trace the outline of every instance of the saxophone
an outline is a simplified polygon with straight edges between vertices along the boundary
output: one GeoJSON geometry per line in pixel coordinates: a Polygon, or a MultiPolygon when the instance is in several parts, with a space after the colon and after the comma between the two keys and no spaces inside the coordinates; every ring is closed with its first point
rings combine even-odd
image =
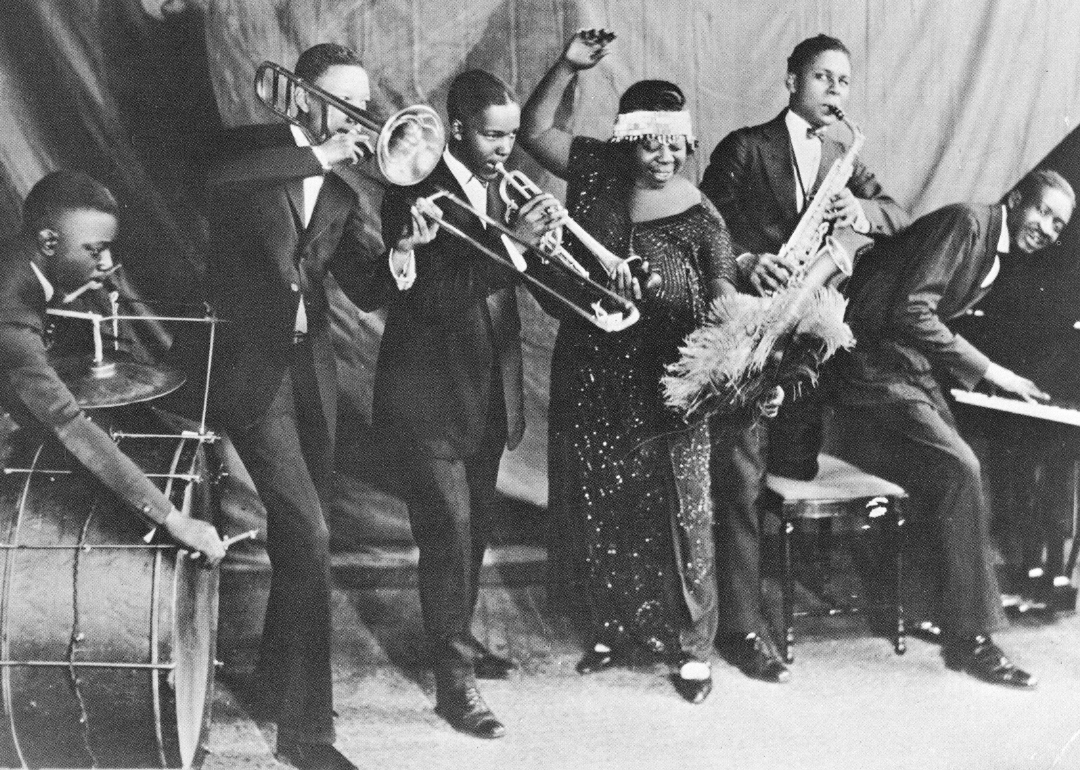
{"type": "Polygon", "coordinates": [[[843,319],[847,301],[828,282],[839,272],[851,274],[851,257],[829,244],[832,223],[825,219],[832,198],[846,186],[854,169],[855,159],[866,138],[838,107],[831,109],[852,133],[853,142],[846,152],[834,162],[779,254],[795,267],[787,284],[777,292],[761,297],[739,294],[715,300],[705,325],[686,336],[678,361],[669,365],[662,381],[666,404],[689,418],[721,411],[732,411],[757,400],[776,385],[795,384],[796,391],[804,380],[816,381],[818,367],[840,348],[851,348],[855,339],[843,319]],[[784,368],[785,357],[797,362],[784,368]]]}

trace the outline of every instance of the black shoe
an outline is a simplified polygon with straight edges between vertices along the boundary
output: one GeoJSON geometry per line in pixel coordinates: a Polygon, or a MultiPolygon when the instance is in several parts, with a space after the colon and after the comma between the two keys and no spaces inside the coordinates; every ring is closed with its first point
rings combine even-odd
{"type": "Polygon", "coordinates": [[[932,621],[922,621],[910,625],[906,630],[907,635],[932,644],[943,644],[943,633],[941,627],[932,621]]]}
{"type": "Polygon", "coordinates": [[[603,671],[616,665],[618,658],[616,651],[612,649],[602,651],[594,648],[585,653],[575,666],[577,672],[582,675],[586,675],[603,671]]]}
{"type": "Polygon", "coordinates": [[[435,711],[457,730],[479,738],[492,739],[502,737],[505,733],[505,727],[491,712],[475,687],[468,687],[464,689],[452,692],[446,698],[441,698],[436,706],[435,711]]]}
{"type": "Polygon", "coordinates": [[[790,672],[783,662],[771,640],[766,636],[752,631],[744,636],[728,636],[720,642],[721,652],[747,676],[771,683],[782,683],[790,680],[790,672]]]}
{"type": "Polygon", "coordinates": [[[356,766],[331,745],[286,740],[278,738],[275,756],[280,762],[290,764],[300,770],[358,770],[356,766]]]}
{"type": "Polygon", "coordinates": [[[470,645],[476,653],[473,662],[476,677],[484,679],[509,679],[509,673],[517,668],[516,663],[512,660],[494,653],[479,641],[474,638],[470,640],[470,645]]]}
{"type": "Polygon", "coordinates": [[[997,645],[993,643],[989,636],[978,636],[967,645],[951,646],[945,649],[945,662],[950,669],[962,671],[989,683],[1022,689],[1030,689],[1036,687],[1037,681],[1035,677],[1019,668],[1008,659],[997,645]]]}
{"type": "MultiPolygon", "coordinates": [[[[672,677],[676,691],[686,700],[695,705],[703,702],[711,692],[713,684],[711,675],[703,679],[685,678],[677,671],[672,677]]],[[[684,658],[681,663],[691,662],[692,658],[684,658]]]]}

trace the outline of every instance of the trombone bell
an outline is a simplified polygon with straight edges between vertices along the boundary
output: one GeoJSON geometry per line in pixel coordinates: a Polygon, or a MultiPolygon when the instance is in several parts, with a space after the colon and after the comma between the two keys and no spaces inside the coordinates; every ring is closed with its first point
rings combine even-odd
{"type": "Polygon", "coordinates": [[[257,98],[278,116],[303,129],[313,143],[324,141],[328,134],[327,119],[330,107],[340,111],[353,121],[376,134],[375,158],[381,172],[390,183],[401,186],[410,186],[426,178],[439,162],[445,143],[445,130],[437,112],[427,105],[414,105],[401,110],[381,124],[371,114],[307,81],[276,63],[265,61],[256,70],[254,85],[257,98]],[[311,120],[303,120],[295,96],[301,91],[306,94],[308,103],[316,105],[320,113],[314,123],[318,130],[316,136],[312,136],[311,120]]]}

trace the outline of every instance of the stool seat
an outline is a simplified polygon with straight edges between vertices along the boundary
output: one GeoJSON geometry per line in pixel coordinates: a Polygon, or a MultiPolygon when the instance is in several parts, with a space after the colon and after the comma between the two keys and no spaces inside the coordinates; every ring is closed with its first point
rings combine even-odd
{"type": "Polygon", "coordinates": [[[766,477],[766,487],[776,494],[785,502],[812,500],[818,503],[833,501],[844,502],[859,498],[888,497],[905,497],[906,493],[902,487],[886,480],[868,473],[849,463],[832,455],[822,454],[819,458],[819,470],[814,479],[806,481],[770,474],[766,477]]]}

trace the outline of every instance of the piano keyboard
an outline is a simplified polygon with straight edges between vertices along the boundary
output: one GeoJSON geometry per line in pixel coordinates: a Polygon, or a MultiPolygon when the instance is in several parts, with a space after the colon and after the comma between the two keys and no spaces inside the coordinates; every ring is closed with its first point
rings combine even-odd
{"type": "Polygon", "coordinates": [[[989,395],[957,389],[952,389],[951,393],[958,403],[987,408],[1080,427],[1080,409],[1056,405],[1049,403],[1028,402],[1017,398],[989,395]]]}

